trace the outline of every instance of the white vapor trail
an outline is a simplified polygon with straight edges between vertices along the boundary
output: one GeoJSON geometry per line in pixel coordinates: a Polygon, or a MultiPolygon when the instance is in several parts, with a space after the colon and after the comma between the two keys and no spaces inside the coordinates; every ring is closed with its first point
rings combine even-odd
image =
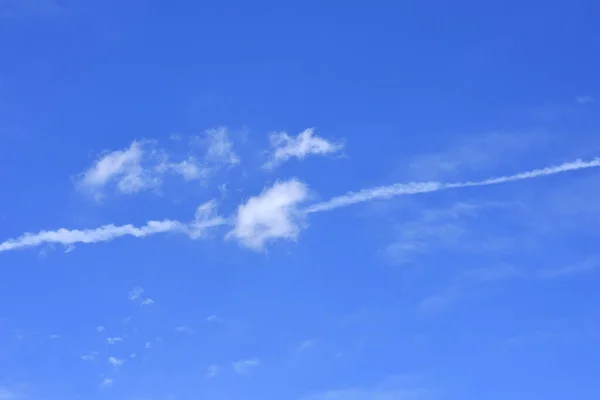
{"type": "Polygon", "coordinates": [[[351,192],[311,206],[304,211],[310,213],[326,211],[368,201],[382,199],[386,199],[398,196],[439,191],[449,189],[493,185],[510,182],[557,174],[565,172],[591,168],[600,167],[600,158],[596,158],[590,161],[577,160],[558,165],[519,173],[512,175],[490,178],[479,181],[471,181],[450,183],[432,182],[397,184],[366,189],[356,192],[351,192]]]}
{"type": "MultiPolygon", "coordinates": [[[[177,233],[184,234],[193,239],[200,237],[208,229],[223,225],[232,224],[235,218],[221,218],[216,213],[216,204],[212,201],[199,206],[195,217],[192,222],[185,223],[173,220],[151,221],[140,227],[136,227],[130,224],[118,226],[113,224],[105,225],[95,229],[71,230],[62,228],[54,231],[43,231],[36,233],[26,233],[16,238],[0,243],[0,253],[8,251],[48,244],[58,244],[70,246],[80,243],[84,244],[110,241],[123,236],[131,236],[139,238],[162,233],[177,233]]],[[[600,167],[600,158],[596,158],[590,161],[577,160],[558,165],[519,173],[512,175],[490,178],[479,181],[469,181],[449,183],[435,182],[418,182],[376,187],[355,192],[351,192],[311,206],[303,210],[305,214],[326,211],[372,200],[392,198],[398,196],[440,191],[450,189],[493,185],[551,175],[572,171],[600,167]]],[[[269,216],[274,211],[269,208],[259,210],[261,214],[269,216]]],[[[286,222],[287,214],[282,217],[286,222]]],[[[258,221],[264,224],[264,218],[258,221]]]]}

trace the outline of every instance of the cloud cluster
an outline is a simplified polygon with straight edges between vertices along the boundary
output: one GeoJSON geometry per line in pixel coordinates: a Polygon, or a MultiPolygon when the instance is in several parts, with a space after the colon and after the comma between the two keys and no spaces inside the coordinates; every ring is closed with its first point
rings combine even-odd
{"type": "Polygon", "coordinates": [[[238,164],[240,159],[233,150],[233,144],[225,128],[206,130],[203,135],[191,139],[192,144],[188,154],[183,157],[172,155],[166,150],[157,146],[157,142],[148,140],[140,141],[133,141],[128,148],[104,153],[100,155],[94,164],[76,178],[76,184],[79,189],[94,196],[98,201],[104,196],[109,188],[119,193],[131,195],[140,192],[160,188],[166,175],[180,176],[186,181],[205,180],[215,171],[223,167],[238,164]]]}

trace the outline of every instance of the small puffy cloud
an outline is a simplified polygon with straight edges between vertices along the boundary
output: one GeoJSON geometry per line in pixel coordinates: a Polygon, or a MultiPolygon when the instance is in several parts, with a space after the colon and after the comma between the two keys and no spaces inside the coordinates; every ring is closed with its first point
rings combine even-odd
{"type": "Polygon", "coordinates": [[[119,337],[114,337],[110,338],[107,338],[106,340],[109,345],[113,345],[123,341],[123,339],[119,337]]]}
{"type": "Polygon", "coordinates": [[[266,168],[273,168],[287,161],[292,158],[303,159],[310,155],[324,155],[338,152],[343,149],[343,143],[339,142],[331,142],[314,134],[314,128],[309,128],[300,133],[296,137],[290,136],[285,132],[274,133],[270,135],[270,139],[272,150],[270,161],[263,166],[266,168]]]}
{"type": "Polygon", "coordinates": [[[60,335],[53,334],[49,336],[49,339],[52,340],[56,340],[60,339],[60,335]]]}
{"type": "Polygon", "coordinates": [[[119,359],[115,357],[109,357],[108,362],[110,364],[114,367],[118,367],[124,364],[125,360],[119,359]]]}
{"type": "Polygon", "coordinates": [[[78,181],[80,188],[89,191],[99,197],[106,186],[113,184],[118,191],[127,194],[132,194],[144,190],[155,187],[160,184],[159,178],[153,174],[143,163],[148,151],[146,148],[147,143],[143,142],[133,141],[127,149],[113,151],[105,154],[94,163],[95,164],[83,173],[78,181]]]}
{"type": "Polygon", "coordinates": [[[144,347],[147,349],[150,349],[151,347],[151,342],[148,341],[146,342],[144,347]]]}
{"type": "Polygon", "coordinates": [[[275,183],[271,188],[265,190],[259,195],[251,198],[244,204],[239,206],[235,220],[235,227],[227,234],[228,239],[232,237],[240,241],[243,245],[253,249],[262,249],[266,242],[277,239],[295,240],[304,222],[304,215],[297,206],[308,198],[309,191],[306,185],[298,180],[293,179],[288,181],[275,183]]]}
{"type": "Polygon", "coordinates": [[[209,378],[215,378],[219,371],[219,367],[216,365],[210,365],[207,369],[206,377],[209,378]]]}
{"type": "Polygon", "coordinates": [[[105,331],[105,327],[101,326],[97,326],[96,328],[97,332],[99,332],[100,333],[105,331]]]}
{"type": "Polygon", "coordinates": [[[260,365],[260,361],[257,357],[252,359],[249,359],[237,361],[232,363],[233,370],[238,374],[245,375],[251,373],[253,369],[254,369],[260,365]]]}

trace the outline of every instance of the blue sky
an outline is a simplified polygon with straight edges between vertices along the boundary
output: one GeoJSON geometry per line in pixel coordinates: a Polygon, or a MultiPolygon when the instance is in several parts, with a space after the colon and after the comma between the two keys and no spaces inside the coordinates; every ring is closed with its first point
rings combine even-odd
{"type": "Polygon", "coordinates": [[[100,1],[6,0],[0,2],[0,400],[108,399],[127,400],[326,400],[599,399],[600,317],[599,305],[600,142],[599,127],[600,5],[591,0],[504,2],[463,1],[285,2],[100,1]]]}

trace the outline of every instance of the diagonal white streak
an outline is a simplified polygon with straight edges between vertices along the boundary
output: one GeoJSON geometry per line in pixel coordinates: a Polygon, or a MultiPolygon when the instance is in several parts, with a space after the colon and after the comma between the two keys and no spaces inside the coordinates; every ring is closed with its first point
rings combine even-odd
{"type": "Polygon", "coordinates": [[[93,229],[85,229],[81,230],[77,229],[71,230],[63,228],[53,231],[43,231],[36,233],[26,233],[19,237],[14,239],[10,239],[0,244],[0,253],[2,252],[47,244],[57,244],[69,246],[70,245],[96,243],[110,241],[123,236],[131,236],[139,238],[161,233],[182,233],[194,238],[201,236],[204,230],[227,223],[224,219],[217,217],[212,219],[204,221],[195,221],[191,223],[182,223],[178,221],[169,220],[157,221],[150,221],[140,227],[136,227],[130,224],[118,226],[112,224],[106,225],[93,229]]]}
{"type": "MultiPolygon", "coordinates": [[[[162,233],[177,233],[184,234],[193,239],[201,237],[206,230],[223,225],[232,224],[235,218],[224,219],[215,214],[215,202],[208,202],[198,208],[195,219],[191,222],[185,223],[173,220],[151,221],[140,227],[136,227],[130,224],[118,226],[113,224],[105,225],[95,229],[71,230],[62,228],[54,231],[43,231],[36,233],[26,233],[17,238],[6,240],[0,244],[0,253],[7,251],[48,244],[59,244],[67,246],[72,246],[79,243],[84,244],[110,241],[123,236],[130,236],[139,238],[162,233]]],[[[600,158],[596,158],[590,161],[577,160],[558,165],[505,176],[489,178],[484,180],[449,183],[435,182],[418,182],[377,187],[349,193],[308,207],[301,212],[306,214],[331,210],[359,203],[375,200],[392,198],[398,196],[440,191],[450,189],[494,185],[552,175],[572,171],[600,167],[600,158]]]]}
{"type": "Polygon", "coordinates": [[[597,167],[600,167],[600,158],[596,158],[590,161],[577,160],[558,165],[519,173],[512,175],[490,178],[479,181],[471,181],[450,183],[434,182],[409,183],[405,184],[396,184],[366,189],[356,192],[351,192],[311,206],[304,211],[308,213],[327,211],[342,207],[373,200],[386,199],[398,196],[439,191],[449,189],[493,185],[551,175],[572,171],[597,167]]]}

